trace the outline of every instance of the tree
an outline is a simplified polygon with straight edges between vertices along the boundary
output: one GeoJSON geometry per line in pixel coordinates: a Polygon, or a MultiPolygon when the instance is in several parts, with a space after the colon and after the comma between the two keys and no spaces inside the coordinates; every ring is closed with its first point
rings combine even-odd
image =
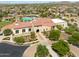
{"type": "Polygon", "coordinates": [[[3,32],[5,36],[8,36],[12,34],[13,33],[11,29],[5,29],[3,32]]]}
{"type": "Polygon", "coordinates": [[[60,30],[62,30],[64,28],[60,25],[56,25],[56,27],[60,30]]]}
{"type": "Polygon", "coordinates": [[[73,35],[69,37],[68,40],[69,43],[74,45],[78,45],[79,47],[79,32],[75,32],[72,34],[73,35]]]}
{"type": "Polygon", "coordinates": [[[38,45],[37,50],[35,54],[35,56],[40,57],[44,57],[48,56],[49,53],[47,48],[45,47],[47,46],[38,45]]]}
{"type": "Polygon", "coordinates": [[[52,40],[58,40],[60,36],[60,33],[62,33],[58,30],[51,30],[49,35],[49,39],[52,40]]]}
{"type": "Polygon", "coordinates": [[[15,36],[14,41],[19,44],[23,44],[25,41],[24,37],[20,36],[22,37],[16,37],[15,36]]]}
{"type": "Polygon", "coordinates": [[[37,38],[36,37],[34,32],[31,32],[31,38],[33,39],[37,38]]]}
{"type": "Polygon", "coordinates": [[[61,40],[60,40],[56,43],[52,44],[52,49],[56,51],[60,56],[64,56],[68,54],[70,50],[68,44],[65,42],[61,40]]]}

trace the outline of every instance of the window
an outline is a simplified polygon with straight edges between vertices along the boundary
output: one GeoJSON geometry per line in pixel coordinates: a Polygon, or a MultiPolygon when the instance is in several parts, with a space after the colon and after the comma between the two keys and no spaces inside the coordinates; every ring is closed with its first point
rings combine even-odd
{"type": "Polygon", "coordinates": [[[22,29],[22,32],[25,32],[25,29],[22,29]]]}
{"type": "Polygon", "coordinates": [[[31,28],[29,28],[29,31],[31,31],[31,28]]]}
{"type": "Polygon", "coordinates": [[[19,33],[19,30],[16,30],[16,33],[19,33]]]}

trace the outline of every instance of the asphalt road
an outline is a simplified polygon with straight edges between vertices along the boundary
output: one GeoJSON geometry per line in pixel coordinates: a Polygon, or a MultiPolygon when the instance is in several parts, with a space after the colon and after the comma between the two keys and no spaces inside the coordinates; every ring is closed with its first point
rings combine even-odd
{"type": "Polygon", "coordinates": [[[22,56],[24,52],[29,46],[15,46],[10,44],[4,43],[0,43],[0,57],[22,57],[22,56]]]}

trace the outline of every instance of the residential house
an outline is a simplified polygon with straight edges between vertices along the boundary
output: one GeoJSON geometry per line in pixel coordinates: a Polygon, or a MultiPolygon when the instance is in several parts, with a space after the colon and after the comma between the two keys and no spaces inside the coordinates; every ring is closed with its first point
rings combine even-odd
{"type": "Polygon", "coordinates": [[[9,29],[11,29],[12,30],[14,35],[22,34],[25,33],[23,34],[29,33],[33,31],[38,32],[49,31],[53,28],[54,24],[51,20],[51,19],[42,18],[38,18],[31,21],[27,22],[21,22],[20,20],[16,20],[14,23],[7,25],[2,28],[2,30],[9,29]]]}

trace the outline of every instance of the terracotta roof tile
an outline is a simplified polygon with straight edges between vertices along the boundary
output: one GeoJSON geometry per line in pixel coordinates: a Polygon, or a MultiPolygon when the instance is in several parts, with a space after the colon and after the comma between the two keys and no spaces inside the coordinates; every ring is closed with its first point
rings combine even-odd
{"type": "Polygon", "coordinates": [[[18,21],[16,22],[15,22],[11,24],[4,26],[3,29],[17,29],[29,27],[32,27],[32,24],[29,22],[24,22],[18,21]]]}
{"type": "Polygon", "coordinates": [[[17,21],[16,23],[16,21],[13,23],[5,26],[1,29],[17,29],[24,28],[29,27],[27,28],[32,27],[32,23],[34,26],[49,26],[50,27],[55,25],[52,21],[51,19],[43,18],[38,18],[29,22],[25,22],[17,21]]]}
{"type": "Polygon", "coordinates": [[[34,26],[51,26],[49,27],[54,26],[54,24],[51,19],[47,18],[37,18],[37,19],[33,21],[34,26]]]}

